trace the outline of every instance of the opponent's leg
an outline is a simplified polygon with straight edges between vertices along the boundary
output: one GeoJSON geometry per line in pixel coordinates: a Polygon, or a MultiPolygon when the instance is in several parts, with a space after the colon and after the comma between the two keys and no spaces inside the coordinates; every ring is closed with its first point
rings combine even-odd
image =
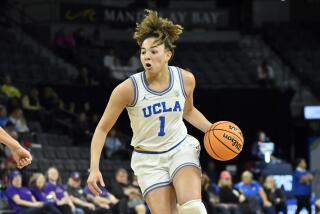
{"type": "Polygon", "coordinates": [[[177,214],[177,201],[174,189],[172,185],[168,185],[168,186],[163,187],[150,191],[146,196],[146,201],[150,210],[152,214],[165,214],[163,213],[170,214],[177,214]]]}
{"type": "Polygon", "coordinates": [[[180,212],[183,214],[205,214],[207,213],[204,205],[201,200],[201,173],[199,168],[194,166],[186,166],[178,170],[173,179],[173,184],[177,197],[178,202],[180,205],[180,212]]]}

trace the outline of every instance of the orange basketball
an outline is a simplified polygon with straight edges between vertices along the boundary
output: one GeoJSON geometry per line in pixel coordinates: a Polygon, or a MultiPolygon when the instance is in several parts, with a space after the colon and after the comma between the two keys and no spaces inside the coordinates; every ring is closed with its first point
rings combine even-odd
{"type": "Polygon", "coordinates": [[[213,124],[207,132],[205,133],[204,140],[205,149],[210,156],[217,160],[224,161],[230,160],[237,156],[242,150],[244,142],[244,139],[241,131],[239,127],[233,123],[228,121],[220,121],[213,124]]]}

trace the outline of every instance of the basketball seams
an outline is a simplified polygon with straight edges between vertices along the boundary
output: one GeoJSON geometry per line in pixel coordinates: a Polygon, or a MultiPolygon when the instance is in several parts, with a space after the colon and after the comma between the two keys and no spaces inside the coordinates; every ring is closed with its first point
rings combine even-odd
{"type": "Polygon", "coordinates": [[[218,122],[218,124],[214,124],[213,123],[214,127],[212,127],[208,130],[213,131],[211,130],[215,129],[215,127],[217,127],[219,125],[230,122],[228,121],[220,121],[222,122],[218,122]]]}
{"type": "Polygon", "coordinates": [[[235,135],[235,132],[230,131],[223,129],[215,129],[211,131],[219,130],[217,131],[224,131],[234,135],[235,136],[240,140],[242,144],[244,143],[243,140],[244,142],[243,137],[239,137],[236,133],[235,135]]]}
{"type": "Polygon", "coordinates": [[[224,143],[215,135],[214,131],[213,130],[213,134],[217,140],[221,143],[227,148],[234,153],[238,155],[240,152],[238,153],[234,151],[230,148],[224,143]]]}
{"type": "MultiPolygon", "coordinates": [[[[210,136],[208,135],[209,142],[210,148],[214,155],[216,155],[220,160],[224,161],[226,160],[222,158],[218,155],[217,154],[212,147],[211,140],[210,141],[210,136]]],[[[217,138],[215,135],[214,136],[217,138]]],[[[213,134],[214,134],[214,133],[213,132],[213,134]]]]}

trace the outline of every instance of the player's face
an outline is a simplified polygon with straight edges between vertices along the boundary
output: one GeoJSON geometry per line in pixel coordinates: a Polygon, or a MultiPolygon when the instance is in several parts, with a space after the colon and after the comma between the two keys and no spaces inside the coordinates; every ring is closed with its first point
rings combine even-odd
{"type": "Polygon", "coordinates": [[[164,69],[168,62],[172,54],[169,50],[166,49],[164,44],[156,44],[156,38],[151,37],[144,40],[141,46],[140,59],[145,71],[148,72],[155,74],[159,72],[163,69],[164,69]]]}

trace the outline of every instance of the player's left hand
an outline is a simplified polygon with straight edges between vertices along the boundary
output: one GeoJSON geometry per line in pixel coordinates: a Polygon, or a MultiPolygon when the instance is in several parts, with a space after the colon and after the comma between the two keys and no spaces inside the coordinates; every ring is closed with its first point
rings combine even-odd
{"type": "Polygon", "coordinates": [[[22,168],[32,163],[32,157],[29,151],[26,150],[26,149],[19,145],[17,148],[11,149],[10,149],[14,159],[16,163],[18,168],[22,168]]]}

